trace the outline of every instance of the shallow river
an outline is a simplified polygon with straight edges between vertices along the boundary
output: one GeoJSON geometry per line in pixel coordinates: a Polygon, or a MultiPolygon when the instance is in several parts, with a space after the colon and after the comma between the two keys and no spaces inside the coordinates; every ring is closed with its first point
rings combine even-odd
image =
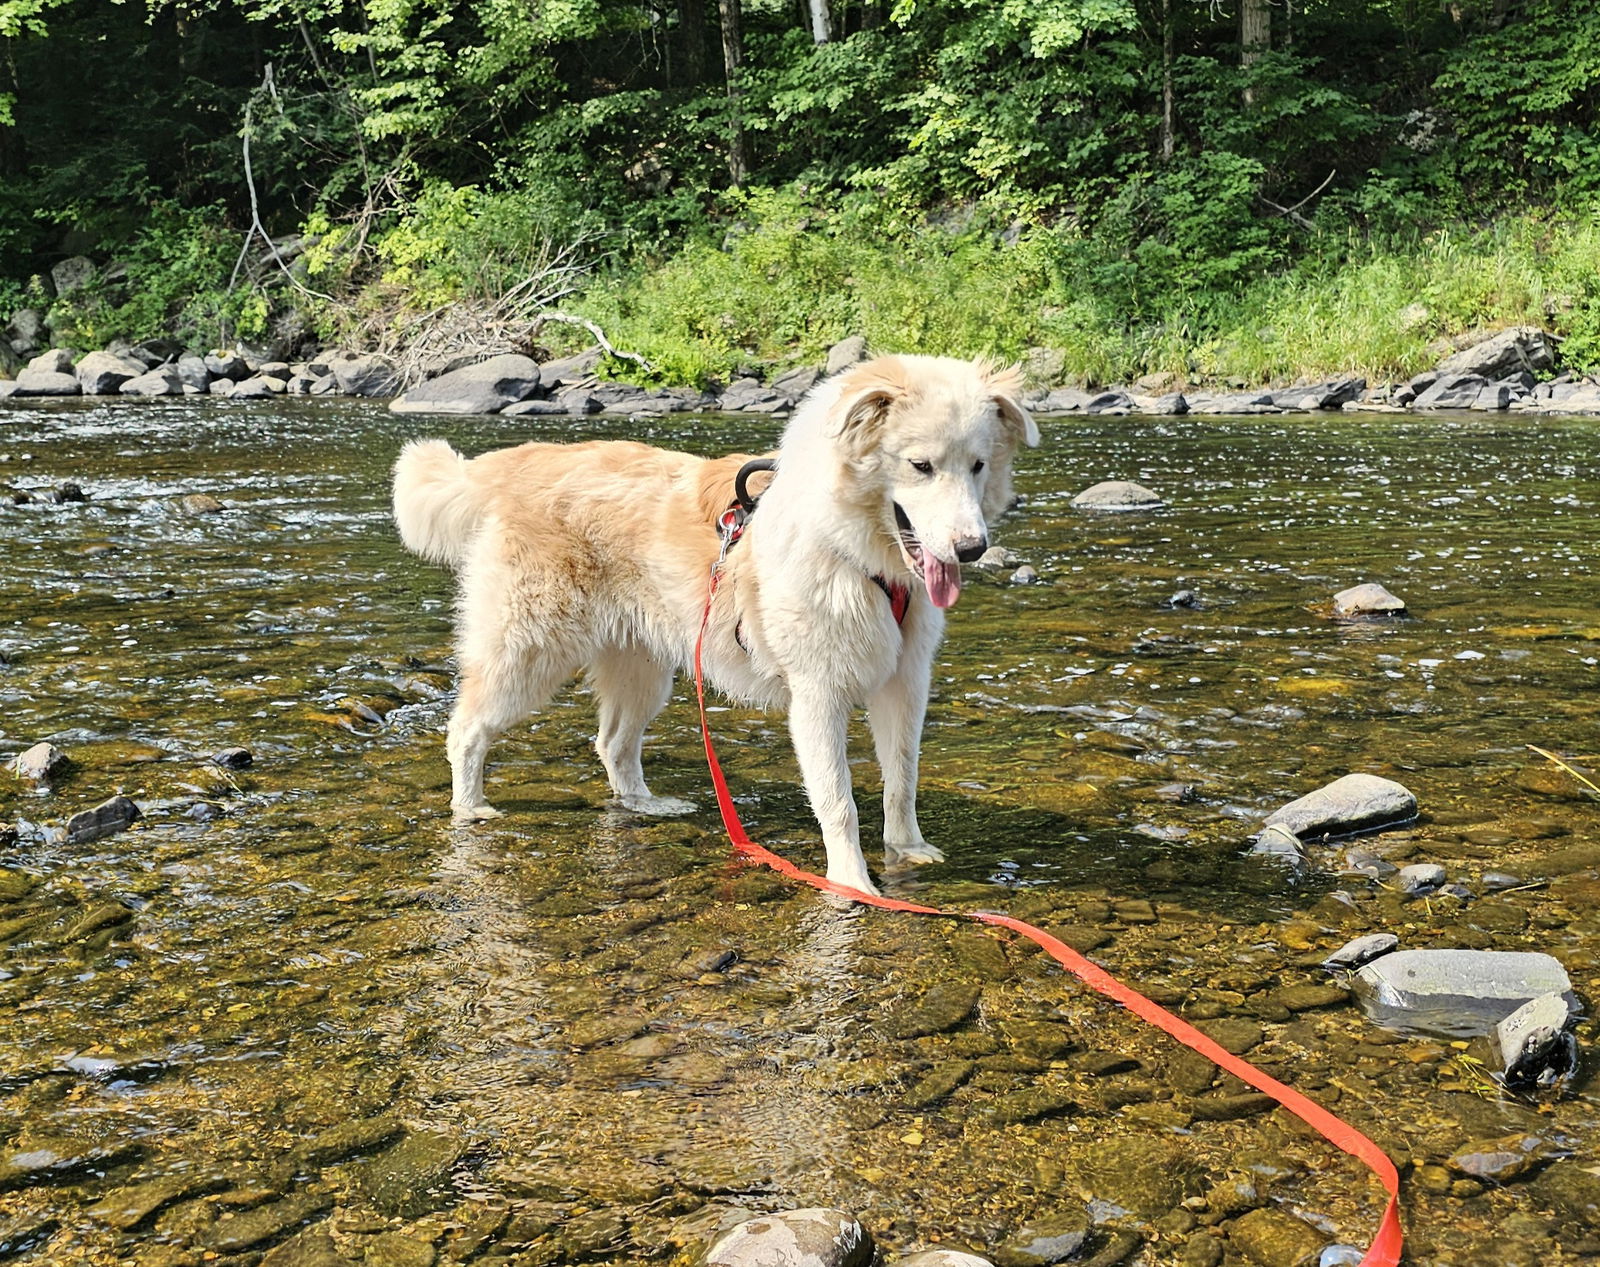
{"type": "MultiPolygon", "coordinates": [[[[1291,1265],[1331,1244],[1366,1245],[1383,1202],[1361,1166],[1059,972],[1026,944],[972,925],[842,909],[730,860],[712,805],[683,682],[646,748],[652,788],[706,807],[686,820],[649,823],[609,808],[581,687],[495,747],[488,794],[508,815],[489,827],[451,829],[442,730],[450,701],[449,578],[401,551],[387,516],[387,470],[405,437],[440,433],[471,453],[529,438],[633,436],[705,453],[770,446],[776,425],[735,418],[568,422],[394,418],[379,405],[334,400],[272,405],[151,401],[0,410],[0,483],[36,500],[0,503],[0,757],[49,739],[72,763],[47,794],[0,773],[0,1258],[53,1263],[682,1263],[741,1211],[829,1205],[857,1212],[888,1255],[939,1244],[1029,1264],[1053,1234],[1083,1262],[1291,1265]],[[144,810],[130,831],[67,845],[65,818],[119,792],[144,810]],[[192,492],[220,498],[220,514],[187,515],[177,503],[192,492]],[[254,754],[243,771],[211,761],[232,746],[254,754]],[[49,501],[70,480],[88,501],[49,501]]],[[[1370,1133],[1400,1164],[1412,1264],[1562,1264],[1600,1255],[1600,1133],[1590,1021],[1578,1027],[1585,1068],[1564,1097],[1524,1102],[1499,1093],[1470,1045],[1376,1028],[1315,965],[1351,936],[1392,930],[1405,946],[1548,950],[1587,999],[1600,987],[1597,802],[1527,745],[1592,759],[1600,716],[1600,443],[1592,420],[1352,416],[1231,419],[1052,419],[1018,476],[1023,505],[996,534],[1040,575],[1031,587],[970,573],[939,661],[924,753],[923,827],[950,859],[888,886],[919,901],[1011,912],[1041,924],[1370,1133]],[[1417,793],[1423,817],[1409,829],[1316,846],[1309,880],[1244,854],[1269,811],[1351,770],[1387,775],[1417,793]],[[1469,896],[1412,900],[1350,866],[1352,848],[1390,862],[1441,862],[1469,896]],[[1159,513],[1093,516],[1069,507],[1073,493],[1107,477],[1141,480],[1171,501],[1159,513]],[[1371,579],[1407,598],[1414,620],[1350,625],[1329,618],[1332,593],[1371,579]],[[1450,1159],[1494,1139],[1523,1157],[1486,1183],[1450,1159]],[[1482,875],[1507,869],[1528,882],[1497,893],[1482,875]]],[[[725,766],[752,834],[810,867],[821,859],[780,720],[728,709],[713,714],[725,766]]],[[[863,732],[856,781],[868,824],[876,785],[863,732]]]]}

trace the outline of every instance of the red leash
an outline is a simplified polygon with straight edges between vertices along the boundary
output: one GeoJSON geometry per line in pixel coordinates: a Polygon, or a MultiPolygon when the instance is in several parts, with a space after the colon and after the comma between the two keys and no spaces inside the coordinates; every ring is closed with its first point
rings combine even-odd
{"type": "Polygon", "coordinates": [[[706,710],[701,654],[707,624],[720,577],[720,562],[713,572],[694,656],[695,681],[706,756],[723,823],[736,852],[818,890],[884,910],[971,920],[1010,930],[1034,942],[1079,980],[1268,1096],[1303,1120],[1338,1148],[1361,1160],[1378,1178],[1389,1198],[1372,1244],[1359,1267],[1398,1267],[1404,1241],[1398,1214],[1399,1177],[1391,1160],[1368,1137],[1312,1100],[1226,1050],[1188,1023],[1124,984],[1061,941],[1023,921],[991,912],[955,912],[865,893],[804,870],[750,839],[743,829],[712,743],[706,710]]]}

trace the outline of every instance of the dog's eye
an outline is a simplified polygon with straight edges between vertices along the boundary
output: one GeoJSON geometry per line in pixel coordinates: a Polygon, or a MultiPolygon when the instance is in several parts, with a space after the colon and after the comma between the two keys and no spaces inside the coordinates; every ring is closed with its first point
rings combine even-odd
{"type": "Polygon", "coordinates": [[[985,464],[982,459],[974,462],[972,469],[972,473],[977,474],[983,471],[985,464]]]}
{"type": "Polygon", "coordinates": [[[931,474],[933,471],[933,465],[930,461],[922,460],[909,460],[911,465],[916,472],[923,474],[931,474]]]}

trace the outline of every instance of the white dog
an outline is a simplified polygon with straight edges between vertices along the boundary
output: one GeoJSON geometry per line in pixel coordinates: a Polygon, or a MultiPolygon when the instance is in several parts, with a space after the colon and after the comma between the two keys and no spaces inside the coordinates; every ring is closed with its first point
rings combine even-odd
{"type": "MultiPolygon", "coordinates": [[[[989,546],[988,526],[1011,502],[1011,462],[1019,446],[1038,444],[1038,429],[1020,404],[1021,371],[947,358],[890,356],[859,365],[822,382],[802,401],[783,435],[774,473],[742,538],[728,550],[706,633],[703,660],[709,681],[739,701],[789,710],[791,735],[810,802],[822,829],[829,880],[874,893],[863,855],[847,757],[847,726],[853,710],[865,704],[883,777],[886,863],[935,862],[943,856],[923,839],[916,815],[918,752],[935,651],[961,586],[960,563],[974,561],[989,546]]],[[[395,468],[394,512],[402,540],[413,552],[459,569],[458,649],[461,683],[447,738],[457,822],[495,817],[482,791],[486,754],[495,737],[538,707],[579,670],[586,670],[599,701],[598,752],[618,801],[643,813],[682,813],[691,805],[649,793],[640,764],[644,728],[666,704],[675,670],[690,666],[719,542],[717,527],[745,454],[710,460],[633,443],[528,444],[467,460],[438,439],[407,444],[395,468]]]]}

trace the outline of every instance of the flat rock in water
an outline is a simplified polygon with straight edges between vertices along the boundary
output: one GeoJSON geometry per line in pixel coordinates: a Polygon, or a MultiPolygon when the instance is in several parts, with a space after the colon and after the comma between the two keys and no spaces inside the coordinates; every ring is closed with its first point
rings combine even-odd
{"type": "Polygon", "coordinates": [[[955,1250],[938,1249],[917,1252],[905,1257],[894,1259],[894,1267],[995,1267],[989,1259],[955,1250]]]}
{"type": "Polygon", "coordinates": [[[874,1260],[874,1241],[854,1216],[836,1209],[810,1208],[759,1216],[732,1229],[717,1240],[706,1253],[704,1267],[865,1267],[874,1260]]]}
{"type": "Polygon", "coordinates": [[[1352,975],[1351,982],[1368,1016],[1380,1025],[1458,1037],[1470,1037],[1487,1033],[1528,1001],[1549,993],[1569,998],[1572,987],[1566,971],[1554,957],[1543,953],[1457,949],[1396,951],[1362,966],[1352,975]]]}
{"type": "Polygon", "coordinates": [[[129,1140],[93,1144],[72,1140],[32,1141],[25,1147],[14,1146],[0,1152],[0,1192],[63,1182],[78,1176],[101,1174],[119,1164],[136,1158],[142,1151],[142,1146],[129,1140]]]}
{"type": "Polygon", "coordinates": [[[1087,1211],[1067,1211],[1054,1213],[1030,1220],[998,1248],[996,1255],[999,1267],[1044,1267],[1069,1260],[1078,1255],[1089,1235],[1092,1225],[1087,1211]]]}
{"type": "Polygon", "coordinates": [[[46,742],[40,742],[18,754],[9,764],[9,768],[19,779],[46,787],[51,780],[66,764],[66,757],[52,745],[46,742]]]}
{"type": "Polygon", "coordinates": [[[1108,511],[1139,511],[1156,509],[1166,505],[1155,492],[1136,483],[1128,481],[1104,481],[1081,492],[1073,498],[1071,505],[1077,508],[1108,511]]]}
{"type": "Polygon", "coordinates": [[[1232,1223],[1228,1230],[1229,1243],[1242,1251],[1246,1258],[1262,1267],[1308,1267],[1316,1262],[1328,1238],[1316,1228],[1284,1211],[1264,1206],[1248,1212],[1232,1223]]]}
{"type": "Polygon", "coordinates": [[[138,807],[129,797],[118,795],[91,809],[79,812],[69,819],[66,826],[67,844],[79,844],[89,842],[124,831],[142,816],[138,807]]]}
{"type": "Polygon", "coordinates": [[[396,1146],[372,1160],[360,1173],[358,1184],[377,1208],[387,1214],[404,1218],[417,1218],[456,1199],[453,1182],[454,1169],[467,1151],[466,1144],[455,1137],[429,1131],[408,1133],[396,1146]]]}
{"type": "Polygon", "coordinates": [[[1322,961],[1322,966],[1331,970],[1348,970],[1356,968],[1393,950],[1398,946],[1399,940],[1396,935],[1389,933],[1374,933],[1353,939],[1335,951],[1322,961]]]}
{"type": "Polygon", "coordinates": [[[1347,775],[1280,808],[1267,818],[1265,827],[1282,826],[1300,838],[1371,831],[1411,821],[1417,814],[1416,796],[1399,783],[1369,774],[1357,773],[1347,775]]]}
{"type": "Polygon", "coordinates": [[[116,1190],[88,1209],[87,1214],[123,1231],[132,1230],[161,1209],[183,1198],[216,1190],[227,1184],[221,1172],[214,1170],[171,1175],[149,1180],[116,1190]]]}
{"type": "Polygon", "coordinates": [[[1448,1165],[1453,1169],[1470,1177],[1494,1183],[1509,1182],[1548,1160],[1556,1152],[1543,1136],[1520,1132],[1491,1140],[1476,1141],[1456,1151],[1448,1160],[1448,1165]]]}
{"type": "Polygon", "coordinates": [[[419,384],[391,402],[391,410],[404,413],[493,414],[533,396],[541,388],[540,366],[529,357],[505,353],[443,374],[419,384]]]}
{"type": "Polygon", "coordinates": [[[1402,867],[1397,874],[1396,881],[1402,893],[1408,896],[1418,896],[1435,891],[1447,883],[1448,877],[1444,868],[1438,864],[1426,863],[1418,863],[1402,867]]]}
{"type": "Polygon", "coordinates": [[[925,996],[914,1004],[897,1009],[888,1020],[886,1031],[891,1037],[905,1039],[927,1036],[953,1029],[965,1022],[977,1006],[982,988],[974,983],[940,982],[931,987],[925,996]]]}
{"type": "Polygon", "coordinates": [[[224,503],[212,495],[204,493],[190,493],[180,499],[179,506],[184,513],[193,516],[201,516],[219,513],[225,509],[224,503]]]}
{"type": "Polygon", "coordinates": [[[237,1214],[232,1219],[220,1220],[208,1228],[201,1241],[207,1248],[221,1253],[238,1254],[275,1240],[315,1218],[332,1205],[333,1197],[326,1193],[298,1193],[237,1214]]]}
{"type": "Polygon", "coordinates": [[[1343,590],[1333,596],[1333,614],[1340,616],[1372,615],[1377,616],[1398,616],[1406,613],[1406,603],[1378,583],[1368,582],[1343,590]]]}

